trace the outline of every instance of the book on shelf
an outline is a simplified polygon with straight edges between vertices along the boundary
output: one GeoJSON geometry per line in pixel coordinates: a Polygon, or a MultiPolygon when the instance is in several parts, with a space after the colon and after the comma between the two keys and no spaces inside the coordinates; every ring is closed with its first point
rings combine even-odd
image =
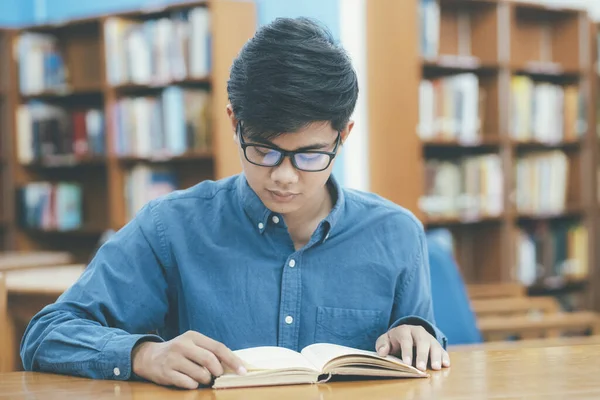
{"type": "Polygon", "coordinates": [[[56,183],[40,181],[27,184],[19,189],[19,204],[21,211],[21,225],[25,228],[41,230],[52,230],[65,231],[77,229],[81,227],[83,222],[82,200],[82,189],[79,184],[70,182],[60,182],[56,183]]]}
{"type": "Polygon", "coordinates": [[[423,141],[453,140],[466,144],[474,144],[480,141],[483,133],[485,105],[485,90],[479,87],[479,79],[477,75],[472,73],[465,73],[431,80],[425,79],[421,81],[419,91],[419,124],[417,128],[418,134],[423,141]]]}
{"type": "Polygon", "coordinates": [[[17,38],[16,54],[18,61],[19,91],[25,95],[31,95],[51,91],[61,91],[67,89],[67,69],[62,55],[60,51],[57,38],[50,34],[30,32],[24,32],[17,38]]]}
{"type": "Polygon", "coordinates": [[[431,59],[437,57],[439,52],[440,20],[440,7],[437,0],[420,0],[419,7],[420,29],[420,39],[421,55],[425,58],[431,59]]]}
{"type": "Polygon", "coordinates": [[[55,160],[71,156],[78,158],[89,156],[101,156],[105,154],[105,128],[103,111],[99,109],[67,109],[37,101],[32,101],[17,107],[17,159],[22,164],[28,164],[37,160],[55,160]]]}
{"type": "Polygon", "coordinates": [[[135,215],[145,204],[154,199],[172,192],[178,188],[178,182],[176,174],[167,168],[151,166],[143,164],[139,164],[134,166],[131,170],[127,172],[125,180],[125,192],[126,214],[127,220],[131,220],[135,215]]]}
{"type": "Polygon", "coordinates": [[[420,203],[421,210],[431,218],[459,218],[464,220],[475,219],[483,217],[495,217],[501,215],[503,208],[503,174],[500,156],[496,154],[488,154],[484,155],[464,157],[458,160],[427,160],[425,167],[425,194],[420,203]]]}
{"type": "Polygon", "coordinates": [[[580,223],[557,223],[550,227],[536,228],[528,231],[521,228],[516,237],[516,278],[527,287],[550,277],[560,277],[564,279],[579,280],[587,278],[589,270],[588,247],[588,229],[580,223]]]}
{"type": "Polygon", "coordinates": [[[207,78],[211,70],[211,34],[209,9],[205,7],[196,7],[188,10],[173,11],[172,16],[143,21],[118,17],[108,17],[105,27],[105,36],[106,66],[108,81],[111,85],[128,84],[162,85],[169,82],[191,78],[207,78]]]}
{"type": "Polygon", "coordinates": [[[361,350],[334,344],[318,343],[306,347],[299,352],[280,347],[272,347],[264,346],[233,351],[243,362],[248,372],[246,375],[239,375],[228,369],[223,375],[215,379],[212,388],[219,389],[242,387],[286,385],[299,384],[316,384],[326,382],[335,376],[363,377],[410,378],[428,378],[428,374],[404,363],[399,359],[393,356],[381,357],[376,352],[361,350]]]}
{"type": "Polygon", "coordinates": [[[575,141],[587,132],[586,108],[583,94],[577,85],[569,85],[563,86],[546,82],[536,82],[528,76],[512,76],[511,85],[511,135],[514,140],[521,141],[536,141],[551,144],[566,141],[575,141]]]}
{"type": "Polygon", "coordinates": [[[517,159],[516,166],[516,203],[517,209],[521,214],[551,215],[563,213],[566,208],[569,173],[569,159],[564,152],[556,150],[532,153],[517,159]]]}
{"type": "Polygon", "coordinates": [[[114,105],[115,125],[115,153],[119,156],[155,157],[160,156],[168,157],[181,155],[187,152],[209,151],[211,144],[210,96],[207,90],[201,89],[182,88],[177,86],[169,86],[158,96],[126,97],[121,99],[114,105]]]}

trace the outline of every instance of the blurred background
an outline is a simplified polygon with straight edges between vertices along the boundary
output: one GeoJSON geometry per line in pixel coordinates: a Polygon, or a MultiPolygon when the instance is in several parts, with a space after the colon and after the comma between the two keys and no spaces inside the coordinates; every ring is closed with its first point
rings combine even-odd
{"type": "MultiPolygon", "coordinates": [[[[454,344],[461,344],[596,332],[600,306],[599,241],[600,225],[600,63],[600,0],[308,0],[202,1],[132,0],[0,0],[0,180],[0,346],[6,349],[18,347],[19,333],[37,309],[53,300],[77,278],[103,240],[127,223],[148,200],[207,179],[219,179],[241,171],[226,117],[226,83],[232,59],[256,28],[281,16],[309,16],[324,22],[350,54],[358,74],[361,93],[354,117],[356,126],[336,163],[334,173],[344,186],[378,193],[416,213],[428,233],[436,316],[454,344]]],[[[0,369],[20,368],[17,356],[4,354],[0,369]]]]}

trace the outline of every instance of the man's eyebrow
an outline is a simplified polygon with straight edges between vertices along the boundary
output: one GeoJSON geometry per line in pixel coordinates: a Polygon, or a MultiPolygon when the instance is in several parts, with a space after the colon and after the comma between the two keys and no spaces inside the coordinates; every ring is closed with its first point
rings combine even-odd
{"type": "MultiPolygon", "coordinates": [[[[301,147],[294,150],[292,151],[302,151],[317,150],[326,148],[332,145],[332,143],[316,143],[310,145],[301,147]]],[[[280,148],[268,140],[260,138],[252,138],[251,141],[258,144],[262,144],[276,149],[280,149],[280,148]]]]}

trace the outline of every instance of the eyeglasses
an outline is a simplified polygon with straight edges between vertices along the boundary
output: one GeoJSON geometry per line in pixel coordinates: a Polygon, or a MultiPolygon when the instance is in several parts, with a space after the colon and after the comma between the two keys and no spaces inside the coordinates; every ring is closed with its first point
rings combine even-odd
{"type": "Polygon", "coordinates": [[[299,170],[310,172],[318,172],[327,169],[336,155],[341,136],[340,132],[338,132],[333,152],[310,150],[292,151],[288,151],[272,146],[264,144],[247,144],[242,137],[244,136],[242,123],[238,121],[238,132],[240,140],[240,144],[246,159],[251,163],[255,165],[267,167],[274,167],[280,165],[285,157],[289,156],[294,167],[299,170]]]}

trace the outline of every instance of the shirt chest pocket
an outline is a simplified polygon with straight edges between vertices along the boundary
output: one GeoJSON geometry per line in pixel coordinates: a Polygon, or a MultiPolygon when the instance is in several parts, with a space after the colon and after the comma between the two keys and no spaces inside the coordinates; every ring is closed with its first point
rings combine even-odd
{"type": "Polygon", "coordinates": [[[339,308],[323,307],[318,307],[314,343],[332,343],[365,350],[374,351],[377,338],[387,330],[387,322],[382,311],[339,308]]]}

